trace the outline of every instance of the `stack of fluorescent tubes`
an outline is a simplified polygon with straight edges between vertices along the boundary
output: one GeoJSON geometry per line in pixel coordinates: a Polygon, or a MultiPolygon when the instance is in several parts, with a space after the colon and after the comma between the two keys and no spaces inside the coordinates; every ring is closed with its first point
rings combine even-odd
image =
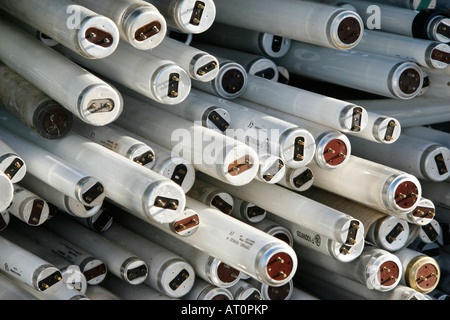
{"type": "Polygon", "coordinates": [[[3,0],[0,4],[0,231],[0,291],[9,291],[1,299],[58,300],[286,300],[366,299],[371,300],[431,300],[450,294],[450,187],[450,109],[448,87],[450,80],[450,10],[439,0],[425,1],[281,0],[27,0],[3,0]]]}

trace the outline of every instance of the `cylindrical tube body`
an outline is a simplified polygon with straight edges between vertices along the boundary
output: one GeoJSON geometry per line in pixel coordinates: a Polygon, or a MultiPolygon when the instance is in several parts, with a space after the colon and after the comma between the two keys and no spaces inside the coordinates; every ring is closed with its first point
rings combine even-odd
{"type": "Polygon", "coordinates": [[[387,145],[364,141],[355,137],[349,137],[352,145],[354,155],[375,162],[406,172],[415,176],[420,179],[424,179],[434,181],[442,181],[447,180],[450,176],[450,149],[442,145],[419,138],[412,137],[405,134],[401,134],[396,143],[387,145]]]}
{"type": "Polygon", "coordinates": [[[200,1],[190,0],[145,0],[148,2],[156,6],[166,19],[168,26],[189,34],[194,34],[201,33],[208,29],[212,25],[215,20],[216,14],[216,8],[214,0],[204,0],[200,1]]]}
{"type": "Polygon", "coordinates": [[[233,211],[234,205],[234,200],[232,196],[226,192],[223,192],[220,188],[197,179],[193,186],[187,194],[190,197],[209,206],[213,207],[217,209],[225,214],[229,214],[233,211]]]}
{"type": "Polygon", "coordinates": [[[52,251],[54,253],[71,263],[79,267],[86,279],[87,284],[92,285],[97,285],[103,281],[107,273],[107,266],[102,260],[95,257],[89,252],[52,232],[44,228],[36,228],[28,227],[25,225],[16,223],[12,224],[12,228],[33,241],[37,244],[52,251]]]}
{"type": "Polygon", "coordinates": [[[0,128],[0,134],[6,140],[15,145],[15,147],[23,156],[27,164],[27,167],[30,174],[64,194],[71,197],[87,206],[93,207],[103,202],[105,195],[101,190],[103,186],[99,179],[89,175],[82,170],[61,158],[42,148],[23,137],[5,128],[0,128]],[[98,189],[96,196],[89,196],[90,193],[98,189]]]}
{"type": "Polygon", "coordinates": [[[161,243],[161,246],[188,261],[194,269],[196,279],[200,278],[209,283],[215,286],[224,288],[234,285],[240,278],[241,272],[209,254],[195,246],[191,245],[188,240],[184,241],[179,237],[175,237],[163,231],[141,223],[134,217],[124,214],[116,214],[115,218],[117,222],[143,237],[154,243],[161,243]]]}
{"type": "Polygon", "coordinates": [[[98,13],[110,18],[118,27],[121,39],[129,43],[138,50],[147,50],[158,46],[164,38],[167,30],[167,25],[165,19],[156,8],[156,7],[147,2],[138,0],[123,0],[119,1],[109,0],[100,2],[93,0],[76,0],[73,2],[86,7],[98,13]]]}
{"type": "Polygon", "coordinates": [[[365,109],[351,103],[314,93],[298,88],[281,83],[277,83],[260,77],[249,75],[246,89],[240,96],[240,98],[246,100],[290,114],[344,132],[353,131],[359,131],[364,129],[366,125],[366,113],[365,109]]]}
{"type": "MultiPolygon", "coordinates": [[[[28,34],[2,19],[0,31],[0,37],[3,44],[0,50],[0,56],[3,63],[15,71],[82,120],[95,125],[104,125],[113,121],[120,115],[122,108],[122,100],[118,91],[101,79],[51,49],[28,34]],[[91,107],[95,103],[107,104],[109,102],[110,109],[106,107],[99,112],[95,112],[91,107]]],[[[104,59],[96,60],[97,62],[104,59]]]]}
{"type": "Polygon", "coordinates": [[[414,62],[422,67],[429,68],[443,69],[447,68],[450,62],[450,46],[444,43],[394,34],[386,32],[370,30],[366,30],[360,43],[355,48],[356,50],[389,56],[403,59],[414,62]]]}
{"type": "Polygon", "coordinates": [[[216,76],[213,80],[206,82],[195,80],[192,81],[192,87],[223,98],[230,99],[238,97],[243,93],[247,86],[248,74],[243,66],[236,62],[231,60],[225,59],[219,56],[216,56],[219,63],[219,69],[216,76]]]}
{"type": "Polygon", "coordinates": [[[234,185],[246,184],[255,177],[259,166],[259,161],[256,151],[243,143],[214,131],[180,118],[151,105],[133,98],[124,96],[127,102],[126,111],[115,123],[124,128],[149,139],[169,149],[176,154],[180,155],[194,165],[195,169],[234,185]],[[147,130],[150,122],[153,126],[153,130],[147,130]]]}
{"type": "Polygon", "coordinates": [[[398,120],[393,117],[391,117],[369,111],[368,113],[367,111],[368,117],[367,125],[364,131],[355,134],[351,132],[347,134],[373,142],[387,144],[391,144],[397,141],[400,135],[401,131],[401,124],[398,120]]]}
{"type": "Polygon", "coordinates": [[[17,183],[21,181],[25,176],[28,169],[25,159],[19,154],[20,152],[16,151],[17,146],[13,142],[9,142],[7,139],[2,137],[0,140],[0,171],[4,173],[11,181],[13,183],[17,183]]]}
{"type": "Polygon", "coordinates": [[[18,19],[36,29],[73,51],[90,59],[100,59],[108,56],[114,52],[119,42],[119,31],[115,23],[107,17],[96,11],[68,0],[28,0],[10,1],[8,0],[1,3],[1,8],[18,19]],[[98,33],[99,36],[95,39],[90,39],[89,34],[93,32],[98,33]]]}
{"type": "Polygon", "coordinates": [[[14,184],[14,199],[11,206],[8,208],[8,212],[21,220],[29,225],[38,226],[45,222],[48,218],[50,209],[48,203],[40,197],[23,187],[17,184],[14,184]]]}
{"type": "Polygon", "coordinates": [[[301,225],[307,228],[338,242],[343,243],[347,242],[355,230],[358,221],[349,215],[323,205],[307,198],[295,192],[276,185],[270,185],[255,180],[244,186],[230,186],[219,181],[215,181],[201,174],[201,178],[244,200],[255,204],[269,212],[301,225]],[[273,199],[280,199],[282,205],[277,201],[273,201],[273,199]]]}
{"type": "Polygon", "coordinates": [[[295,40],[336,49],[347,49],[352,47],[359,42],[362,35],[363,23],[359,15],[352,11],[337,7],[310,1],[299,1],[285,0],[275,3],[268,1],[251,0],[244,3],[240,1],[227,1],[222,0],[215,1],[217,9],[216,21],[233,25],[248,29],[271,33],[295,40]],[[248,17],[247,12],[252,12],[252,15],[248,17]],[[272,23],[267,23],[267,19],[271,19],[272,23]],[[347,32],[340,32],[343,28],[347,32]]]}
{"type": "MultiPolygon", "coordinates": [[[[157,221],[161,223],[171,222],[184,210],[185,196],[181,188],[170,180],[115,153],[74,133],[57,140],[48,140],[33,134],[27,127],[19,130],[21,135],[25,138],[84,170],[89,174],[93,174],[101,180],[106,192],[106,197],[124,207],[133,214],[141,215],[146,221],[157,221]],[[116,173],[112,177],[111,172],[116,173]],[[161,202],[162,198],[167,200],[161,202]]],[[[8,117],[2,123],[4,127],[13,125],[16,129],[21,127],[8,117]]],[[[93,190],[94,194],[99,191],[93,190]]]]}
{"type": "Polygon", "coordinates": [[[1,247],[0,254],[1,266],[2,270],[15,279],[22,282],[40,292],[47,293],[55,292],[62,285],[62,275],[60,270],[59,270],[48,262],[23,248],[11,241],[3,237],[0,237],[1,247]]]}
{"type": "MultiPolygon", "coordinates": [[[[242,99],[236,99],[237,103],[247,107],[283,120],[288,121],[306,130],[314,137],[316,146],[315,149],[314,160],[317,165],[327,169],[335,169],[345,164],[351,155],[351,146],[350,142],[345,134],[341,132],[315,122],[296,116],[256,103],[242,99]]],[[[350,131],[345,131],[345,133],[359,135],[363,134],[367,129],[365,128],[364,130],[356,132],[350,131]]],[[[368,116],[364,122],[368,122],[368,116]]]]}
{"type": "Polygon", "coordinates": [[[147,264],[133,253],[122,247],[114,243],[91,230],[66,217],[59,216],[53,218],[46,223],[44,227],[67,240],[97,256],[105,262],[110,272],[121,279],[132,284],[138,284],[143,282],[148,275],[148,268],[147,264]]]}
{"type": "Polygon", "coordinates": [[[167,296],[174,298],[178,298],[190,291],[194,283],[195,277],[195,273],[193,267],[181,257],[157,244],[137,234],[134,230],[121,226],[120,224],[114,223],[106,232],[102,233],[103,236],[113,242],[137,254],[140,258],[144,260],[148,266],[148,275],[144,282],[145,284],[167,296]]]}
{"type": "Polygon", "coordinates": [[[167,59],[173,61],[178,64],[188,72],[191,78],[204,82],[211,81],[216,77],[219,69],[219,60],[213,55],[208,52],[166,37],[158,46],[147,52],[162,59],[167,59]]]}
{"type": "Polygon", "coordinates": [[[127,135],[119,130],[108,126],[91,126],[80,121],[75,121],[73,128],[73,130],[82,136],[107,148],[139,164],[151,169],[154,163],[155,153],[153,149],[145,143],[127,135]]]}
{"type": "Polygon", "coordinates": [[[102,206],[103,200],[92,207],[86,206],[81,202],[72,197],[67,195],[56,188],[51,186],[47,183],[37,178],[31,174],[27,174],[21,182],[22,185],[39,196],[47,201],[52,211],[55,206],[59,210],[60,210],[73,216],[84,218],[90,217],[98,212],[102,206]]]}
{"type": "Polygon", "coordinates": [[[441,144],[450,149],[450,133],[443,131],[431,128],[432,127],[418,126],[414,126],[416,127],[411,127],[403,129],[403,133],[408,136],[419,138],[441,144]]]}
{"type": "Polygon", "coordinates": [[[313,186],[314,180],[313,172],[308,167],[299,168],[295,169],[289,168],[286,172],[284,179],[279,180],[278,184],[294,191],[302,192],[307,190],[313,186]]]}
{"type": "Polygon", "coordinates": [[[302,250],[302,255],[298,264],[304,262],[304,266],[309,265],[316,265],[353,280],[364,285],[369,289],[385,292],[393,289],[398,285],[403,274],[400,260],[393,254],[378,248],[370,246],[365,246],[360,256],[351,263],[347,263],[335,261],[330,257],[320,254],[316,251],[304,248],[302,250]]]}
{"type": "Polygon", "coordinates": [[[412,211],[417,205],[422,193],[421,185],[418,179],[412,175],[396,169],[392,168],[352,155],[347,164],[338,170],[325,170],[312,163],[309,165],[314,173],[314,182],[317,187],[342,196],[383,212],[395,212],[399,213],[412,211]]]}
{"type": "Polygon", "coordinates": [[[403,276],[401,279],[401,284],[405,285],[414,289],[423,294],[429,293],[437,287],[441,276],[439,264],[435,259],[424,254],[408,248],[405,248],[394,253],[401,261],[403,269],[403,276]]]}
{"type": "Polygon", "coordinates": [[[242,272],[247,273],[265,283],[276,285],[281,285],[292,278],[295,272],[296,266],[296,258],[292,248],[284,242],[219,211],[193,199],[188,198],[187,206],[197,212],[202,225],[196,232],[188,237],[180,237],[179,239],[215,257],[230,266],[242,272]],[[214,229],[214,235],[210,233],[214,229]]]}
{"type": "Polygon", "coordinates": [[[20,75],[6,65],[0,64],[0,102],[3,107],[28,127],[44,137],[50,139],[54,139],[64,136],[71,128],[73,118],[73,114],[20,75]]]}
{"type": "Polygon", "coordinates": [[[270,80],[277,81],[279,77],[279,72],[276,64],[270,59],[263,56],[225,47],[221,47],[209,44],[199,42],[195,42],[190,45],[207,52],[215,56],[219,56],[225,59],[228,59],[238,63],[244,67],[248,74],[259,76],[270,80]]]}
{"type": "Polygon", "coordinates": [[[255,149],[261,157],[267,154],[280,157],[284,162],[287,167],[296,168],[305,166],[313,159],[316,149],[315,140],[311,133],[307,130],[286,119],[282,119],[260,111],[252,109],[234,102],[193,89],[193,95],[198,98],[209,102],[222,108],[227,111],[230,117],[230,122],[225,134],[245,143],[255,149]]]}
{"type": "Polygon", "coordinates": [[[423,74],[419,66],[412,62],[383,55],[374,54],[356,50],[338,51],[327,48],[319,47],[295,41],[291,45],[289,52],[281,58],[275,60],[278,64],[287,68],[290,72],[310,78],[335,84],[391,98],[402,99],[411,99],[418,95],[423,85],[423,74]]]}
{"type": "Polygon", "coordinates": [[[127,43],[121,43],[112,55],[102,59],[94,61],[72,53],[62,46],[55,47],[58,52],[67,56],[82,66],[100,74],[117,83],[127,88],[159,102],[170,105],[176,104],[182,101],[188,96],[191,86],[191,80],[187,72],[178,65],[171,61],[166,59],[161,59],[148,54],[142,50],[137,50],[127,43]]]}

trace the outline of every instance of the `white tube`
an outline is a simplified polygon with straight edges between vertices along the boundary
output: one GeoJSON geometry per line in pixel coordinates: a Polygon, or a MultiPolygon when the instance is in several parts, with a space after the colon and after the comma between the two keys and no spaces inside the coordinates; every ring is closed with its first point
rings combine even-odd
{"type": "Polygon", "coordinates": [[[375,246],[390,252],[395,252],[406,247],[407,241],[409,240],[410,230],[409,225],[407,221],[394,216],[386,216],[379,219],[369,226],[366,237],[366,241],[374,246],[375,246]]]}
{"type": "Polygon", "coordinates": [[[250,224],[255,224],[264,220],[266,216],[267,211],[262,208],[247,201],[245,201],[236,196],[232,195],[234,204],[233,209],[231,216],[250,224]]]}
{"type": "MultiPolygon", "coordinates": [[[[315,122],[304,119],[299,116],[295,116],[260,104],[241,99],[236,99],[237,103],[247,107],[267,114],[279,119],[290,122],[306,130],[314,137],[316,146],[313,160],[320,166],[327,169],[335,169],[345,164],[351,155],[351,146],[350,142],[345,134],[341,132],[315,122]]],[[[367,129],[365,128],[364,130],[356,132],[344,130],[346,134],[362,135],[367,129]]],[[[368,117],[366,117],[366,121],[368,122],[368,117]]]]}
{"type": "Polygon", "coordinates": [[[44,228],[33,228],[20,223],[15,223],[10,226],[15,230],[33,241],[37,244],[52,251],[54,253],[65,259],[69,262],[79,267],[81,271],[86,279],[87,284],[92,285],[97,285],[103,281],[107,273],[107,266],[102,260],[95,257],[89,252],[52,232],[44,228]]]}
{"type": "Polygon", "coordinates": [[[159,145],[152,141],[123,128],[119,126],[118,127],[117,123],[108,125],[112,129],[120,131],[129,136],[141,141],[151,147],[156,156],[155,160],[145,165],[144,166],[177,183],[182,188],[185,193],[190,190],[195,180],[195,170],[191,163],[179,156],[173,153],[168,149],[159,145]]]}
{"type": "Polygon", "coordinates": [[[77,217],[86,218],[96,214],[101,207],[103,202],[102,201],[91,207],[85,205],[71,196],[65,194],[56,188],[51,186],[47,183],[37,178],[31,174],[27,174],[21,182],[22,185],[39,196],[47,201],[50,208],[50,214],[51,216],[55,206],[59,210],[77,217]]]}
{"type": "Polygon", "coordinates": [[[201,50],[189,45],[184,44],[176,40],[166,37],[158,46],[147,52],[147,53],[158,57],[161,59],[167,59],[173,61],[178,64],[187,71],[192,79],[205,82],[212,81],[217,76],[219,68],[219,61],[215,56],[207,51],[201,50]]]}
{"type": "Polygon", "coordinates": [[[415,176],[420,179],[435,181],[442,181],[447,180],[450,176],[450,149],[442,145],[419,138],[412,137],[402,133],[398,138],[396,143],[387,145],[364,141],[355,137],[349,137],[351,142],[354,155],[375,162],[406,172],[415,176]]]}
{"type": "Polygon", "coordinates": [[[259,161],[256,151],[242,143],[219,133],[178,117],[146,103],[130,97],[124,96],[127,103],[126,110],[115,123],[124,128],[151,140],[188,160],[197,170],[213,176],[234,185],[246,184],[256,176],[259,166],[259,161]],[[148,123],[153,124],[153,130],[148,130],[148,123]]]}
{"type": "Polygon", "coordinates": [[[51,250],[36,243],[30,239],[24,234],[18,232],[12,228],[7,228],[9,229],[2,234],[8,240],[23,248],[29,252],[47,261],[61,271],[63,286],[67,287],[72,293],[72,295],[77,295],[84,294],[86,290],[87,284],[86,278],[77,265],[74,265],[62,257],[51,251],[51,250]]]}
{"type": "Polygon", "coordinates": [[[299,168],[295,169],[289,168],[286,173],[283,180],[282,178],[278,183],[278,184],[294,191],[301,192],[305,191],[312,187],[314,183],[314,176],[312,171],[308,167],[299,168]]]}
{"type": "Polygon", "coordinates": [[[231,186],[219,181],[213,179],[202,174],[200,178],[246,201],[253,203],[262,208],[293,223],[296,223],[336,241],[343,243],[347,242],[350,237],[354,238],[355,229],[357,220],[349,215],[320,204],[297,193],[277,185],[269,185],[255,180],[244,186],[231,186]],[[280,201],[273,201],[276,199],[280,201]]]}
{"type": "Polygon", "coordinates": [[[16,18],[48,36],[78,54],[90,59],[101,59],[106,57],[113,53],[119,42],[119,31],[116,25],[112,20],[98,12],[94,11],[87,7],[67,0],[59,0],[55,1],[51,0],[28,0],[10,1],[9,0],[1,2],[1,8],[16,18]],[[96,33],[97,37],[93,38],[89,37],[91,33],[96,33]]]}
{"type": "Polygon", "coordinates": [[[0,237],[0,241],[2,249],[0,252],[1,270],[13,278],[24,283],[30,287],[40,292],[49,294],[56,291],[60,287],[63,285],[61,271],[43,259],[35,255],[16,244],[3,237],[0,237]]]}
{"type": "Polygon", "coordinates": [[[291,43],[291,48],[288,53],[281,58],[274,60],[277,64],[285,67],[290,73],[294,73],[305,77],[359,90],[391,98],[402,99],[411,99],[418,95],[423,85],[423,74],[419,66],[412,62],[383,55],[374,54],[356,50],[338,51],[295,41],[291,43]]]}
{"type": "Polygon", "coordinates": [[[265,219],[259,222],[251,224],[256,228],[283,241],[289,245],[289,246],[293,247],[294,243],[294,238],[291,232],[288,227],[285,227],[276,221],[276,219],[265,218],[265,219]]]}
{"type": "Polygon", "coordinates": [[[16,183],[21,181],[24,177],[28,169],[26,161],[23,158],[20,151],[16,151],[17,147],[15,143],[11,142],[5,137],[1,136],[0,143],[0,171],[2,172],[10,179],[12,183],[16,183]]]}
{"type": "Polygon", "coordinates": [[[279,77],[279,72],[276,64],[270,59],[263,56],[237,50],[226,47],[221,47],[209,44],[199,42],[195,42],[190,45],[198,49],[206,51],[215,56],[219,56],[225,59],[231,60],[238,63],[244,67],[248,74],[259,76],[270,80],[277,81],[279,77]]]}
{"type": "MultiPolygon", "coordinates": [[[[41,147],[91,174],[97,176],[104,186],[107,197],[128,210],[133,214],[140,215],[148,222],[168,223],[175,220],[185,207],[185,196],[183,190],[178,185],[158,174],[122,157],[114,152],[84,138],[75,133],[71,133],[65,137],[55,140],[48,140],[32,134],[28,128],[22,128],[12,119],[3,117],[1,125],[5,127],[13,125],[19,131],[22,136],[41,147]],[[113,177],[110,172],[114,172],[113,177]]],[[[99,191],[94,190],[94,194],[99,191]]]]}
{"type": "Polygon", "coordinates": [[[193,34],[201,33],[208,29],[212,25],[215,20],[216,14],[216,8],[214,0],[204,0],[200,1],[190,0],[145,0],[148,2],[156,6],[166,19],[169,26],[182,32],[193,34]]]}
{"type": "Polygon", "coordinates": [[[370,246],[366,246],[359,257],[350,263],[339,262],[327,256],[310,249],[302,248],[299,264],[303,262],[304,266],[309,265],[316,265],[365,285],[369,289],[384,292],[390,291],[398,285],[403,274],[402,266],[398,257],[393,254],[378,248],[370,246]]]}
{"type": "Polygon", "coordinates": [[[418,205],[418,201],[422,194],[422,189],[419,180],[414,176],[405,172],[376,163],[353,155],[345,166],[337,170],[324,170],[312,163],[309,165],[314,174],[314,182],[317,187],[339,195],[345,198],[353,200],[362,204],[386,213],[393,212],[399,213],[412,211],[418,205]]]}
{"type": "Polygon", "coordinates": [[[149,141],[149,146],[150,144],[155,151],[156,155],[155,165],[150,169],[170,179],[180,186],[186,194],[191,188],[195,180],[195,169],[192,164],[183,158],[167,149],[149,141]]]}
{"type": "Polygon", "coordinates": [[[217,13],[216,21],[248,29],[275,34],[291,39],[328,47],[336,49],[347,49],[352,47],[360,41],[362,35],[363,23],[359,15],[352,11],[311,1],[300,1],[284,0],[276,3],[269,1],[253,0],[243,3],[242,1],[216,0],[217,13]],[[252,12],[252,15],[248,16],[247,12],[252,12]],[[272,23],[267,23],[269,19],[272,23]]]}
{"type": "Polygon", "coordinates": [[[450,46],[444,43],[424,39],[412,38],[408,36],[404,36],[381,31],[365,30],[364,35],[360,43],[355,48],[356,50],[394,57],[414,62],[423,67],[428,68],[443,69],[447,68],[450,63],[450,46]]]}
{"type": "Polygon", "coordinates": [[[148,275],[148,268],[147,264],[133,253],[122,247],[108,240],[101,235],[63,216],[59,216],[48,220],[44,227],[61,237],[90,252],[104,261],[111,273],[123,280],[134,285],[141,283],[145,280],[148,275]]]}
{"type": "Polygon", "coordinates": [[[195,41],[232,49],[272,58],[281,57],[289,50],[291,39],[275,35],[269,33],[256,31],[242,28],[227,24],[215,22],[208,30],[195,36],[195,41]]]}
{"type": "Polygon", "coordinates": [[[195,80],[192,81],[192,87],[226,99],[232,99],[240,96],[246,88],[247,85],[248,75],[244,67],[236,62],[219,57],[221,56],[216,56],[219,63],[219,69],[217,75],[212,81],[206,82],[195,80]]]}
{"type": "Polygon", "coordinates": [[[138,219],[129,215],[116,213],[115,218],[118,223],[131,230],[141,236],[155,243],[161,243],[161,246],[183,258],[191,264],[195,271],[196,280],[200,278],[209,283],[217,287],[226,288],[232,286],[239,280],[242,273],[238,270],[212,256],[207,252],[196,246],[191,245],[188,241],[183,241],[181,238],[172,236],[159,229],[151,228],[147,225],[143,225],[138,219]]]}
{"type": "Polygon", "coordinates": [[[293,224],[286,220],[278,217],[274,217],[275,220],[290,229],[292,235],[295,242],[293,246],[296,251],[298,256],[301,256],[303,248],[309,249],[332,258],[337,261],[347,263],[351,263],[360,256],[365,247],[364,236],[364,225],[360,224],[359,234],[357,234],[357,239],[355,239],[356,245],[351,245],[344,243],[339,243],[301,226],[297,224],[293,224]]]}
{"type": "Polygon", "coordinates": [[[387,291],[370,290],[363,284],[338,274],[334,272],[330,272],[324,268],[315,266],[315,269],[302,270],[303,272],[299,273],[299,282],[319,297],[323,297],[327,295],[331,295],[331,299],[336,299],[340,300],[344,299],[353,300],[388,300],[392,301],[401,300],[427,300],[425,296],[412,288],[399,284],[391,290],[387,291]]]}
{"type": "Polygon", "coordinates": [[[215,257],[230,266],[242,272],[248,273],[253,277],[265,283],[276,285],[281,285],[291,279],[294,275],[296,267],[296,258],[291,247],[286,243],[238,220],[191,198],[188,198],[187,206],[197,212],[203,225],[192,235],[188,237],[177,238],[215,257]],[[213,234],[210,230],[214,230],[213,234]]]}
{"type": "Polygon", "coordinates": [[[49,217],[49,206],[46,201],[32,192],[21,186],[15,183],[14,188],[14,199],[11,206],[8,208],[8,212],[21,220],[29,225],[34,226],[38,226],[45,222],[49,217]]]}
{"type": "Polygon", "coordinates": [[[36,296],[24,289],[19,286],[7,276],[3,274],[0,274],[0,278],[1,298],[3,300],[39,300],[36,296]]]}
{"type": "Polygon", "coordinates": [[[62,193],[78,201],[84,205],[92,207],[102,203],[105,197],[104,187],[98,179],[89,175],[67,161],[42,148],[8,129],[1,127],[0,132],[1,136],[15,146],[23,156],[27,164],[28,172],[35,177],[62,193]]]}
{"type": "Polygon", "coordinates": [[[450,133],[432,128],[433,127],[417,126],[415,127],[411,127],[407,128],[402,132],[406,135],[413,137],[419,138],[441,144],[450,149],[450,133]]]}
{"type": "Polygon", "coordinates": [[[409,223],[420,226],[424,226],[428,224],[433,221],[435,217],[436,209],[434,203],[430,200],[426,198],[422,197],[419,201],[418,206],[412,211],[407,213],[405,218],[409,223]]]}
{"type": "MultiPolygon", "coordinates": [[[[105,82],[69,60],[11,24],[1,19],[0,38],[3,44],[0,49],[0,57],[3,63],[11,68],[82,120],[95,125],[104,125],[113,121],[120,115],[122,108],[122,100],[118,91],[105,82]],[[98,112],[91,107],[95,104],[105,106],[98,112]]],[[[104,59],[96,59],[97,62],[104,59]]]]}
{"type": "Polygon", "coordinates": [[[101,145],[106,148],[115,152],[141,165],[151,169],[154,163],[155,153],[153,149],[145,143],[127,135],[119,130],[115,128],[107,126],[91,126],[80,121],[74,121],[73,130],[82,136],[92,141],[101,145]]]}
{"type": "Polygon", "coordinates": [[[230,117],[229,125],[225,134],[235,139],[245,143],[256,150],[260,156],[269,155],[273,155],[281,158],[287,167],[296,168],[306,166],[313,159],[316,149],[315,141],[313,136],[309,131],[287,119],[282,119],[260,111],[249,108],[241,104],[196,90],[193,90],[192,95],[197,98],[206,101],[227,111],[230,117]]]}
{"type": "Polygon", "coordinates": [[[366,110],[351,103],[314,93],[298,88],[281,83],[277,83],[260,77],[249,75],[246,89],[239,98],[266,106],[285,113],[321,124],[343,132],[364,130],[367,120],[366,110]]]}
{"type": "Polygon", "coordinates": [[[400,135],[401,131],[401,125],[399,121],[393,117],[375,113],[371,111],[367,112],[368,116],[368,122],[365,130],[359,133],[355,134],[351,132],[347,134],[363,139],[378,143],[391,144],[397,141],[400,135]]]}
{"type": "Polygon", "coordinates": [[[372,0],[372,2],[383,4],[387,4],[398,7],[403,8],[411,9],[414,10],[419,11],[423,9],[432,9],[436,8],[437,3],[442,1],[438,0],[428,0],[430,1],[415,0],[372,0]]]}
{"type": "Polygon", "coordinates": [[[62,54],[65,55],[82,66],[134,91],[159,102],[169,105],[173,105],[182,101],[188,96],[191,86],[191,80],[187,72],[178,65],[171,61],[166,59],[162,59],[152,56],[141,50],[137,50],[127,43],[121,43],[112,55],[103,59],[93,61],[72,53],[61,46],[56,46],[55,49],[62,54]]]}
{"type": "Polygon", "coordinates": [[[183,258],[155,243],[150,241],[131,230],[114,223],[106,232],[102,233],[102,236],[126,249],[136,253],[139,257],[145,261],[148,267],[148,275],[143,283],[169,297],[174,298],[178,298],[186,294],[190,291],[194,283],[195,277],[195,273],[193,267],[183,258]]]}
{"type": "Polygon", "coordinates": [[[426,125],[450,121],[450,117],[448,99],[431,96],[427,94],[413,99],[407,100],[385,99],[352,100],[351,102],[363,105],[369,112],[374,112],[394,117],[400,122],[402,129],[413,126],[426,125]]]}
{"type": "Polygon", "coordinates": [[[159,45],[164,38],[167,30],[167,25],[165,19],[156,8],[156,7],[144,1],[136,0],[122,0],[118,1],[110,0],[100,2],[89,0],[76,0],[73,2],[86,7],[98,13],[108,17],[119,27],[120,38],[129,43],[138,50],[147,50],[159,45]]]}
{"type": "Polygon", "coordinates": [[[440,41],[445,43],[449,41],[450,37],[448,33],[444,31],[450,24],[449,14],[442,10],[425,10],[417,11],[405,8],[398,7],[387,4],[382,4],[376,3],[376,8],[373,7],[374,3],[367,1],[344,0],[343,3],[352,5],[365,23],[367,29],[372,29],[376,28],[382,31],[413,37],[440,41]],[[374,21],[374,13],[376,18],[379,21],[374,21]]]}
{"type": "Polygon", "coordinates": [[[73,118],[73,114],[66,109],[10,68],[0,63],[0,104],[8,111],[28,127],[44,137],[49,139],[53,139],[64,136],[71,128],[73,118]]]}
{"type": "Polygon", "coordinates": [[[221,191],[218,187],[197,179],[193,186],[186,195],[198,201],[203,203],[208,206],[215,208],[220,211],[224,213],[229,215],[233,211],[234,205],[234,199],[229,193],[221,191]]]}
{"type": "Polygon", "coordinates": [[[400,283],[414,289],[423,294],[426,294],[434,290],[438,285],[441,275],[439,264],[435,259],[424,254],[408,248],[405,248],[394,253],[401,261],[403,269],[403,276],[400,283]]]}

